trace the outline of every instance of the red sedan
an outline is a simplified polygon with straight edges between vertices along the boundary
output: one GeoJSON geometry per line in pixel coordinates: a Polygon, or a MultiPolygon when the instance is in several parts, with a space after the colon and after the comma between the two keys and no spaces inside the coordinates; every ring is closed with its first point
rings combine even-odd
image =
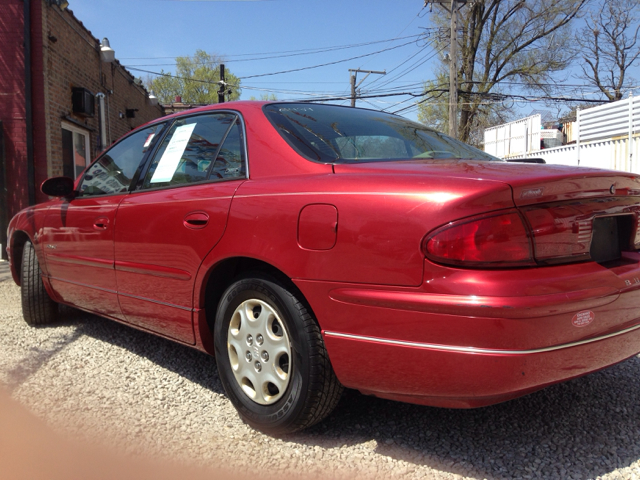
{"type": "Polygon", "coordinates": [[[497,403],[615,364],[640,352],[640,177],[627,173],[545,165],[507,163],[404,118],[368,110],[303,103],[238,102],[201,108],[163,118],[134,130],[99,156],[75,182],[62,176],[44,181],[42,191],[56,199],[21,211],[10,223],[8,251],[13,277],[22,288],[24,319],[33,326],[55,321],[59,304],[66,304],[152,332],[215,355],[222,384],[243,419],[254,427],[273,433],[293,432],[326,418],[339,399],[343,386],[384,398],[443,407],[477,407],[497,403]]]}

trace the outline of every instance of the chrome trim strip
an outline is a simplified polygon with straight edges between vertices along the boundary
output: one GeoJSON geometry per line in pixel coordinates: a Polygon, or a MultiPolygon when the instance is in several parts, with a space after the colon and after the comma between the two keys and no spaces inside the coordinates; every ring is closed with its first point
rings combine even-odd
{"type": "Polygon", "coordinates": [[[549,352],[592,343],[628,333],[640,329],[640,324],[620,331],[598,337],[571,343],[536,349],[528,350],[507,350],[452,346],[435,344],[431,344],[416,342],[411,342],[356,335],[327,331],[324,332],[325,336],[368,341],[382,344],[413,347],[451,352],[464,353],[471,353],[501,355],[524,355],[549,352]]]}
{"type": "MultiPolygon", "coordinates": [[[[94,257],[88,257],[55,253],[49,253],[49,251],[45,250],[45,257],[46,261],[57,263],[81,265],[97,268],[114,269],[114,264],[113,260],[102,259],[94,257]]],[[[56,249],[55,245],[47,245],[46,248],[50,250],[54,250],[56,249]]]]}
{"type": "Polygon", "coordinates": [[[192,308],[180,306],[160,301],[138,296],[124,293],[100,287],[85,284],[68,280],[65,280],[57,277],[49,276],[48,278],[51,280],[55,280],[79,286],[93,289],[109,293],[114,294],[145,301],[152,303],[170,307],[190,312],[193,312],[197,310],[192,308]]]}
{"type": "Polygon", "coordinates": [[[115,261],[115,271],[124,272],[159,277],[168,278],[181,281],[186,281],[191,280],[192,276],[188,271],[186,271],[171,267],[164,267],[151,264],[147,264],[125,261],[115,261]]]}
{"type": "Polygon", "coordinates": [[[194,309],[187,307],[180,306],[160,301],[134,295],[118,292],[118,295],[127,297],[152,303],[170,307],[190,312],[194,312],[194,309]]]}
{"type": "Polygon", "coordinates": [[[70,280],[63,279],[53,276],[48,276],[49,280],[54,280],[71,284],[78,286],[85,287],[117,295],[118,292],[114,290],[104,288],[72,281],[70,280]]]}
{"type": "Polygon", "coordinates": [[[458,198],[458,195],[451,195],[445,194],[444,196],[437,193],[411,192],[387,192],[355,191],[351,192],[325,191],[302,191],[300,192],[290,192],[268,193],[245,194],[235,195],[235,198],[269,197],[288,196],[330,195],[359,195],[382,196],[415,196],[423,198],[430,199],[434,201],[438,201],[458,198]]]}

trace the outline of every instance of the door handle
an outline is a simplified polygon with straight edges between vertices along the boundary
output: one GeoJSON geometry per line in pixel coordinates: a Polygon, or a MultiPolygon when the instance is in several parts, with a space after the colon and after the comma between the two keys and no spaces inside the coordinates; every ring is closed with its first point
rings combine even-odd
{"type": "Polygon", "coordinates": [[[203,212],[194,212],[187,214],[184,218],[183,222],[184,226],[190,229],[202,229],[208,224],[209,220],[209,215],[203,212]]]}
{"type": "Polygon", "coordinates": [[[104,230],[108,228],[109,223],[109,219],[106,217],[99,217],[94,220],[94,221],[93,225],[94,229],[100,230],[104,230]]]}

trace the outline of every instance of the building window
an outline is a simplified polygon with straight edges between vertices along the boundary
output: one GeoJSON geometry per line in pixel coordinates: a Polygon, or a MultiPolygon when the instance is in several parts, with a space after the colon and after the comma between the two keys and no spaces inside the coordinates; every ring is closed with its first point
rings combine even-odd
{"type": "Polygon", "coordinates": [[[74,179],[79,176],[90,162],[90,140],[89,132],[69,124],[63,123],[62,128],[63,175],[74,179]]]}

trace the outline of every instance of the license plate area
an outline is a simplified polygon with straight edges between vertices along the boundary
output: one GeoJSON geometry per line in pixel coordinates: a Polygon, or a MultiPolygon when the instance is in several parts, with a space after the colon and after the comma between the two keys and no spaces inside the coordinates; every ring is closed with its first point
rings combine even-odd
{"type": "Polygon", "coordinates": [[[634,218],[630,215],[617,215],[619,216],[598,217],[593,220],[592,241],[591,240],[590,253],[591,259],[599,263],[606,263],[616,261],[620,259],[623,251],[634,251],[634,246],[632,241],[634,230],[634,218]]]}
{"type": "Polygon", "coordinates": [[[531,229],[536,262],[540,265],[551,265],[584,261],[595,261],[609,268],[616,263],[624,262],[626,252],[640,252],[640,197],[610,197],[543,204],[521,208],[531,229]]]}

